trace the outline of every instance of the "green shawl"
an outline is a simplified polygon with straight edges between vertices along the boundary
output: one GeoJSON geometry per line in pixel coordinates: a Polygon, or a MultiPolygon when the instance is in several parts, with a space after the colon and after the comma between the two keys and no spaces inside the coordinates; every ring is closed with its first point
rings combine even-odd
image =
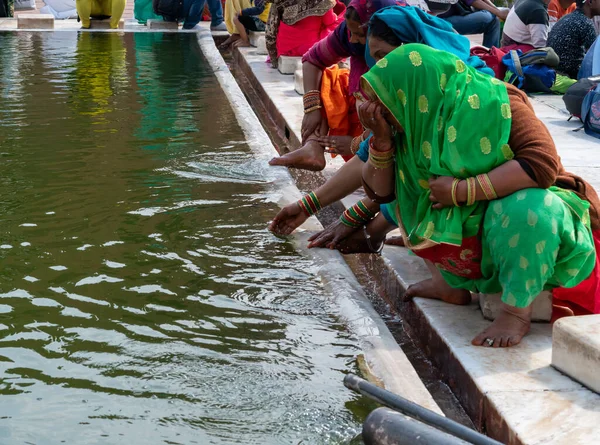
{"type": "Polygon", "coordinates": [[[487,172],[513,158],[513,153],[508,144],[511,122],[511,111],[507,90],[501,82],[468,66],[455,55],[420,44],[407,44],[400,47],[378,62],[362,79],[362,89],[371,100],[378,99],[392,114],[405,131],[396,135],[396,175],[397,221],[409,248],[417,250],[441,243],[461,245],[463,237],[475,236],[479,230],[487,205],[485,201],[467,207],[450,207],[439,210],[433,209],[429,197],[428,178],[440,176],[450,176],[463,179],[487,172]]]}

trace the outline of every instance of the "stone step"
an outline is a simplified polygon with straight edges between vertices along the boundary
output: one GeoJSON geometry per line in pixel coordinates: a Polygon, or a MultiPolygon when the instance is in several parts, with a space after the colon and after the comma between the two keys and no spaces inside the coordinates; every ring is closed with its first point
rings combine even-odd
{"type": "MultiPolygon", "coordinates": [[[[104,30],[111,29],[110,26],[110,19],[96,19],[92,18],[90,21],[90,28],[88,29],[104,30]]],[[[118,25],[118,29],[124,29],[125,25],[125,21],[121,18],[118,25]]]]}
{"type": "Polygon", "coordinates": [[[266,39],[263,35],[262,37],[259,37],[256,43],[257,54],[262,55],[268,55],[268,52],[266,44],[266,39]]]}
{"type": "Polygon", "coordinates": [[[260,32],[250,31],[248,35],[249,39],[250,45],[254,47],[259,47],[260,42],[261,38],[264,42],[265,37],[265,33],[264,32],[260,32]]]}
{"type": "Polygon", "coordinates": [[[567,317],[561,318],[554,324],[552,336],[552,365],[565,374],[596,392],[600,393],[600,350],[600,315],[585,315],[587,316],[567,317]]]}
{"type": "Polygon", "coordinates": [[[157,30],[179,30],[177,21],[166,21],[158,19],[148,19],[146,25],[148,29],[157,30]]]}
{"type": "Polygon", "coordinates": [[[301,57],[294,57],[280,56],[278,63],[278,69],[281,74],[287,75],[291,75],[295,73],[299,69],[301,69],[302,59],[301,57]]]}
{"type": "Polygon", "coordinates": [[[303,70],[300,68],[295,71],[294,76],[294,80],[295,90],[298,94],[303,95],[304,95],[303,74],[303,70]]]}
{"type": "MultiPolygon", "coordinates": [[[[544,291],[534,300],[533,304],[532,321],[548,322],[551,320],[552,312],[552,295],[549,291],[544,291]]],[[[495,320],[501,309],[501,294],[479,294],[479,303],[484,317],[489,320],[495,320]]]]}
{"type": "Polygon", "coordinates": [[[54,29],[54,16],[49,14],[28,14],[24,15],[18,15],[17,20],[17,29],[54,29]]]}

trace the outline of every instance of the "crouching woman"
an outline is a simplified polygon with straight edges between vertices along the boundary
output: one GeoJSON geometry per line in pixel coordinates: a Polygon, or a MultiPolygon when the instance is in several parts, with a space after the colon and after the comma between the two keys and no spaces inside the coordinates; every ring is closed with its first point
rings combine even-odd
{"type": "Polygon", "coordinates": [[[552,290],[555,304],[570,314],[600,313],[599,270],[596,251],[600,226],[598,215],[600,203],[594,189],[580,178],[564,171],[550,135],[535,115],[526,97],[521,92],[475,70],[453,55],[418,44],[407,44],[393,51],[362,77],[361,87],[369,99],[360,108],[361,119],[373,132],[368,161],[363,168],[363,184],[368,195],[378,202],[397,200],[392,211],[407,247],[427,262],[433,278],[409,288],[406,295],[440,299],[453,304],[466,304],[471,301],[470,292],[502,293],[503,310],[491,326],[473,339],[472,344],[491,347],[505,347],[518,344],[530,328],[532,302],[544,290],[552,290]]]}

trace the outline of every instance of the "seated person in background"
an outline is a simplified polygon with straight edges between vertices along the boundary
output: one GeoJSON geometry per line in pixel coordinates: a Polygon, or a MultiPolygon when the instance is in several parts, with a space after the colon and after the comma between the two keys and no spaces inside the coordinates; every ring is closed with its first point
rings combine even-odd
{"type": "Polygon", "coordinates": [[[270,6],[266,7],[265,0],[255,0],[253,7],[242,10],[233,20],[239,35],[238,41],[234,43],[235,46],[240,47],[249,47],[250,45],[247,31],[264,32],[266,27],[266,23],[269,14],[270,6]]]}
{"type": "Polygon", "coordinates": [[[437,16],[450,22],[456,31],[462,35],[470,35],[483,33],[484,37],[483,42],[483,46],[490,48],[493,46],[498,47],[500,40],[500,20],[506,20],[508,14],[508,10],[500,10],[489,0],[464,0],[451,6],[448,12],[440,14],[437,16]]]}
{"type": "Polygon", "coordinates": [[[225,23],[230,36],[219,48],[223,50],[227,49],[236,41],[245,36],[245,40],[242,46],[249,46],[249,43],[246,30],[261,32],[265,30],[265,25],[268,19],[271,4],[267,5],[265,0],[256,0],[252,2],[249,0],[226,0],[225,7],[225,23]]]}
{"type": "Polygon", "coordinates": [[[573,0],[551,0],[548,6],[549,21],[550,29],[564,16],[573,12],[576,8],[575,1],[573,0]]]}
{"type": "Polygon", "coordinates": [[[547,46],[552,47],[560,58],[560,62],[557,70],[574,79],[578,77],[577,76],[586,53],[594,43],[596,36],[595,28],[591,17],[600,15],[600,0],[577,0],[577,9],[572,13],[567,15],[560,19],[552,29],[548,37],[547,46]]]}
{"type": "Polygon", "coordinates": [[[301,57],[317,42],[328,36],[343,21],[346,8],[344,4],[336,0],[273,0],[266,28],[266,45],[272,65],[276,69],[279,56],[301,57]]]}
{"type": "Polygon", "coordinates": [[[529,46],[529,49],[545,47],[549,30],[549,17],[547,8],[548,0],[517,0],[514,6],[509,13],[503,30],[502,47],[507,47],[515,45],[529,46]]]}
{"type": "Polygon", "coordinates": [[[110,17],[110,29],[117,29],[120,20],[123,14],[126,4],[126,0],[76,0],[76,6],[77,12],[80,18],[83,29],[90,29],[90,19],[93,17],[110,17]]]}

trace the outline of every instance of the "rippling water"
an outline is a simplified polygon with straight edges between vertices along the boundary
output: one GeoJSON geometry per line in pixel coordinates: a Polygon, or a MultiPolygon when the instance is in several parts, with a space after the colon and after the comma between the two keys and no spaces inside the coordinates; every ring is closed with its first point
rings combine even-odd
{"type": "Polygon", "coordinates": [[[262,162],[254,161],[228,103],[203,58],[193,35],[142,33],[0,33],[0,444],[238,444],[345,444],[356,434],[364,407],[342,385],[343,373],[354,368],[355,340],[333,315],[330,299],[313,275],[315,266],[284,241],[271,236],[264,227],[277,209],[269,200],[268,172],[262,162]]]}

